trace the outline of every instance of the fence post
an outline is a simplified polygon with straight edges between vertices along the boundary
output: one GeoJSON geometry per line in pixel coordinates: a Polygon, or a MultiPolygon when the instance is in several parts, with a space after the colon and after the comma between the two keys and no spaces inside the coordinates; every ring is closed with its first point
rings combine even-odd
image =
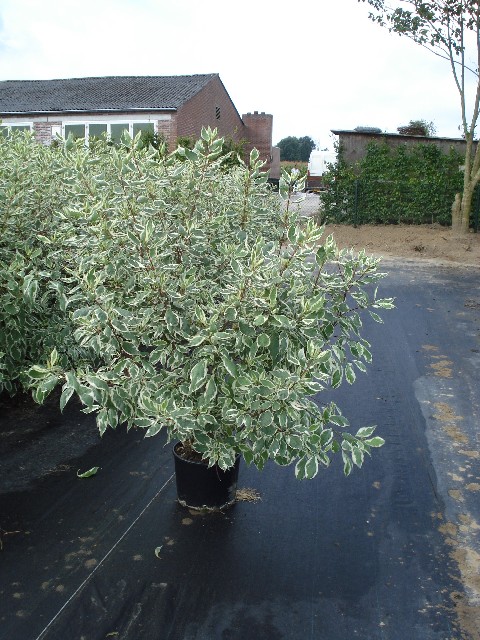
{"type": "Polygon", "coordinates": [[[359,185],[359,181],[357,178],[355,181],[354,203],[354,228],[357,228],[358,214],[359,185]]]}
{"type": "Polygon", "coordinates": [[[476,233],[478,232],[479,220],[480,198],[480,187],[478,186],[477,185],[476,193],[474,211],[474,232],[476,233]]]}

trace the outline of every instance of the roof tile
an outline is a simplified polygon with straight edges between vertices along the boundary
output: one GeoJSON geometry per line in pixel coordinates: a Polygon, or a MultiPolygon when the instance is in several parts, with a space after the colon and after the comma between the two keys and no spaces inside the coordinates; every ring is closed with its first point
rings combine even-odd
{"type": "Polygon", "coordinates": [[[42,80],[9,80],[0,82],[0,114],[51,112],[104,111],[117,111],[177,109],[197,93],[218,74],[205,74],[184,76],[124,76],[42,80]]]}

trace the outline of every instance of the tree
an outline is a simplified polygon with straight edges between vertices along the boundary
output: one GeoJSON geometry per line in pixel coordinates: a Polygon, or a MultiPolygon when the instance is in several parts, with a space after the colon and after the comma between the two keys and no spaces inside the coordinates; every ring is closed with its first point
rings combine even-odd
{"type": "Polygon", "coordinates": [[[435,126],[433,122],[428,122],[424,120],[410,120],[408,125],[400,126],[396,130],[402,135],[418,135],[427,137],[431,137],[435,135],[436,131],[435,126]]]}
{"type": "Polygon", "coordinates": [[[458,233],[467,233],[469,229],[469,222],[474,190],[480,179],[480,145],[474,146],[474,134],[479,115],[480,95],[479,63],[480,59],[480,3],[476,0],[436,0],[428,2],[422,2],[418,0],[397,0],[401,6],[392,7],[384,0],[357,0],[361,2],[366,2],[374,9],[368,16],[375,22],[400,35],[407,36],[418,44],[449,63],[460,100],[461,110],[461,127],[466,143],[463,186],[463,192],[456,194],[452,209],[452,229],[458,233]],[[470,76],[474,77],[476,85],[475,95],[471,104],[467,105],[467,81],[470,76]],[[468,60],[473,57],[476,62],[473,68],[469,65],[468,60]]]}
{"type": "Polygon", "coordinates": [[[306,162],[309,160],[311,152],[315,149],[315,142],[309,136],[305,136],[299,139],[300,153],[300,160],[306,162]]]}
{"type": "Polygon", "coordinates": [[[299,138],[292,136],[283,139],[276,145],[280,148],[281,156],[281,160],[292,161],[300,161],[307,162],[309,159],[311,151],[316,147],[315,142],[310,137],[306,136],[299,138]]]}

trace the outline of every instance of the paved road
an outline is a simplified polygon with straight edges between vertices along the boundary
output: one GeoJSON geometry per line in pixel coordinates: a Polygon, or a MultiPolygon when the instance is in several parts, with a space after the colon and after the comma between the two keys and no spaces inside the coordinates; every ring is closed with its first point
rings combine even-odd
{"type": "MultiPolygon", "coordinates": [[[[176,505],[171,456],[160,438],[145,441],[135,433],[112,432],[91,446],[77,459],[52,460],[52,473],[19,491],[0,494],[0,524],[4,531],[0,565],[0,640],[270,640],[478,640],[480,625],[480,460],[479,447],[480,311],[479,270],[450,269],[405,261],[385,265],[391,272],[381,289],[397,298],[397,310],[385,314],[385,325],[365,324],[373,344],[374,364],[352,387],[345,386],[332,395],[355,425],[376,423],[388,443],[355,475],[345,480],[338,463],[312,481],[295,482],[292,468],[268,467],[262,474],[243,465],[240,486],[254,488],[261,496],[261,502],[240,502],[224,514],[197,516],[176,505]],[[88,480],[77,480],[75,471],[101,465],[98,475],[88,480]]],[[[51,423],[48,433],[79,433],[92,427],[89,417],[72,410],[62,422],[51,423]]],[[[9,416],[0,416],[7,433],[9,416]]]]}
{"type": "Polygon", "coordinates": [[[303,193],[293,197],[294,206],[298,207],[300,211],[303,216],[313,216],[318,213],[320,205],[320,196],[316,194],[312,193],[303,193]]]}

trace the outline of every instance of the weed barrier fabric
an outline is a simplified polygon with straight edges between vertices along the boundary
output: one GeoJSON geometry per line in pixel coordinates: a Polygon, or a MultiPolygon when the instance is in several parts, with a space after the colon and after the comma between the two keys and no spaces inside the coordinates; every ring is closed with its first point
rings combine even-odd
{"type": "MultiPolygon", "coordinates": [[[[344,478],[339,459],[312,481],[295,481],[292,467],[267,466],[263,473],[241,464],[239,487],[255,489],[261,500],[240,501],[224,513],[201,514],[177,505],[171,450],[160,437],[145,440],[142,433],[109,432],[100,440],[95,436],[92,418],[71,407],[57,423],[52,410],[48,433],[69,434],[79,442],[74,456],[60,461],[49,436],[53,468],[27,485],[15,485],[15,469],[8,465],[13,456],[18,467],[29,468],[28,454],[43,441],[42,430],[35,430],[31,442],[23,439],[24,461],[13,445],[0,458],[0,470],[9,469],[9,477],[1,476],[0,515],[3,549],[0,553],[0,640],[246,640],[352,640],[438,640],[478,637],[475,582],[462,558],[480,552],[474,524],[480,522],[478,491],[480,484],[477,431],[480,348],[480,297],[477,270],[446,269],[430,265],[385,263],[390,274],[381,287],[396,298],[397,310],[385,314],[385,325],[365,322],[372,345],[374,363],[354,386],[344,385],[331,395],[356,427],[374,423],[388,443],[349,478],[344,478]],[[75,472],[101,466],[95,477],[78,479],[75,472]]],[[[12,433],[7,412],[0,417],[0,434],[12,433]]]]}

